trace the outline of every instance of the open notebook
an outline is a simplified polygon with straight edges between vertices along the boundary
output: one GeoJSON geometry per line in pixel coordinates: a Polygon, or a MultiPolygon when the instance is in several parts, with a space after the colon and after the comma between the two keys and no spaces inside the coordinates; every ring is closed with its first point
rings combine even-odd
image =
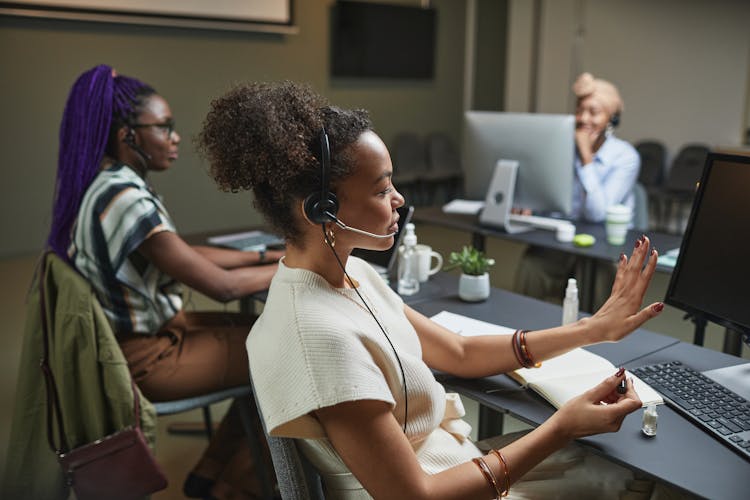
{"type": "MultiPolygon", "coordinates": [[[[540,368],[521,368],[507,374],[523,385],[533,389],[558,409],[568,401],[600,383],[603,379],[614,374],[618,370],[612,363],[601,356],[579,348],[557,357],[544,361],[540,368]]],[[[509,328],[480,321],[443,310],[430,319],[453,331],[465,336],[494,334],[512,335],[514,330],[509,328]]],[[[627,377],[632,377],[635,389],[644,406],[664,403],[662,396],[645,383],[627,371],[627,377]]]]}
{"type": "MultiPolygon", "coordinates": [[[[618,370],[611,362],[598,355],[580,348],[577,348],[557,357],[544,361],[540,368],[521,368],[509,374],[512,378],[534,390],[557,408],[561,407],[566,402],[598,384],[605,378],[614,374],[618,370]]],[[[652,388],[632,374],[626,371],[626,376],[633,379],[634,387],[644,406],[664,403],[663,398],[652,388]]]]}

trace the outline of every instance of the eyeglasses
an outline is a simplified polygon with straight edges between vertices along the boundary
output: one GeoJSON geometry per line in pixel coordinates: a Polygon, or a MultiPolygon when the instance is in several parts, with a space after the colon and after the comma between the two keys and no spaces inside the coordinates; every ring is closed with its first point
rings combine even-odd
{"type": "Polygon", "coordinates": [[[175,123],[173,119],[169,119],[161,123],[137,123],[132,125],[132,129],[133,128],[156,127],[162,131],[166,132],[166,137],[170,137],[175,130],[175,123]]]}

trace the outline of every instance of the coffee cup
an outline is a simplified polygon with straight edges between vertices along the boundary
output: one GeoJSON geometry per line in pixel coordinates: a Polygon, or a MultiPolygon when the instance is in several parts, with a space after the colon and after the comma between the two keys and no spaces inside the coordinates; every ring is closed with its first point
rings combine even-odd
{"type": "Polygon", "coordinates": [[[429,277],[437,273],[442,268],[443,262],[443,258],[441,254],[435,251],[428,245],[423,244],[419,244],[415,247],[418,263],[418,278],[419,282],[424,282],[428,281],[429,277]],[[434,260],[436,261],[434,266],[432,265],[434,260]]]}
{"type": "Polygon", "coordinates": [[[627,206],[619,204],[608,207],[606,215],[605,224],[607,242],[612,245],[624,245],[628,229],[632,219],[632,209],[627,206]]]}

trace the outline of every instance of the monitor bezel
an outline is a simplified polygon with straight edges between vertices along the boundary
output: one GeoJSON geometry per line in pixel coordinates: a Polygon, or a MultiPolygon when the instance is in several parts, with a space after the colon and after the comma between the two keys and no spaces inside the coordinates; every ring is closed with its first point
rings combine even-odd
{"type": "Polygon", "coordinates": [[[750,169],[750,156],[736,155],[721,153],[708,153],[691,209],[690,214],[680,246],[679,254],[673,271],[671,275],[664,302],[669,305],[682,310],[695,318],[702,318],[724,327],[740,332],[747,338],[750,334],[750,325],[744,325],[721,317],[709,312],[685,303],[673,297],[677,281],[682,271],[682,257],[692,236],[697,214],[697,208],[701,204],[713,165],[715,161],[733,162],[747,164],[750,169]]]}
{"type": "Polygon", "coordinates": [[[464,112],[461,141],[465,196],[471,199],[484,200],[498,160],[503,159],[519,161],[512,208],[529,209],[538,215],[554,215],[568,218],[572,212],[575,177],[575,115],[569,114],[534,113],[469,110],[464,112]]]}

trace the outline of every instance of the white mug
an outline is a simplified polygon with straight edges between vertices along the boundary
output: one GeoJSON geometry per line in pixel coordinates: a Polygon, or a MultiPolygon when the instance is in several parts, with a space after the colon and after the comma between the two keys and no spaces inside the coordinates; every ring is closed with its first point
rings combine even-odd
{"type": "Polygon", "coordinates": [[[443,258],[441,254],[435,251],[428,245],[423,244],[419,244],[415,246],[418,262],[418,278],[419,282],[424,282],[428,281],[429,277],[437,273],[442,268],[443,262],[443,258]],[[432,268],[432,262],[434,258],[437,261],[435,266],[432,268]]]}

